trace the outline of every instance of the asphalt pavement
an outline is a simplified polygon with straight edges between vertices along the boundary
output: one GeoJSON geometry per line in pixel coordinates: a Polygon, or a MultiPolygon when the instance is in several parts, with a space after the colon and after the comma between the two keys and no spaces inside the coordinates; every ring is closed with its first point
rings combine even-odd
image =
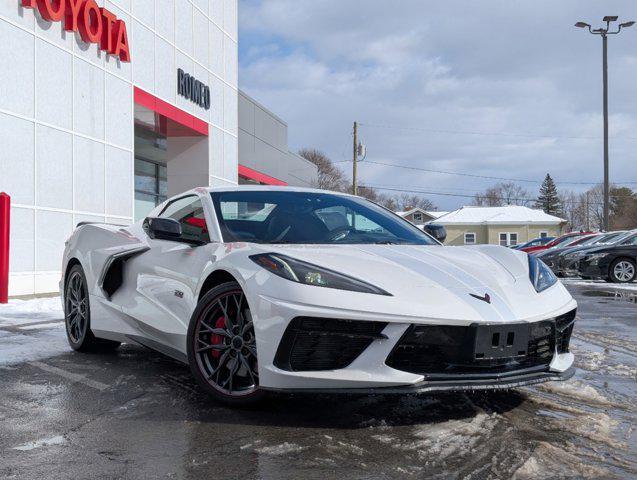
{"type": "Polygon", "coordinates": [[[637,478],[637,286],[619,289],[605,283],[567,282],[580,306],[572,345],[578,369],[574,379],[504,392],[410,396],[277,395],[254,410],[233,410],[215,403],[200,391],[185,366],[142,348],[125,344],[114,354],[83,354],[70,351],[64,344],[62,323],[55,311],[22,313],[18,324],[2,321],[13,313],[0,310],[0,479],[120,478],[131,479],[162,478],[325,479],[448,478],[468,479],[505,478],[637,478]]]}

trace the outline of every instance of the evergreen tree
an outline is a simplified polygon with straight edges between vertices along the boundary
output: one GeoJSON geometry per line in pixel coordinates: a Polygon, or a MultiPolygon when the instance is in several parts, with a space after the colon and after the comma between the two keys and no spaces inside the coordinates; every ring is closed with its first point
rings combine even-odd
{"type": "Polygon", "coordinates": [[[535,204],[535,208],[541,209],[546,213],[552,215],[560,215],[562,210],[561,202],[558,194],[557,187],[548,172],[540,188],[539,195],[535,204]]]}

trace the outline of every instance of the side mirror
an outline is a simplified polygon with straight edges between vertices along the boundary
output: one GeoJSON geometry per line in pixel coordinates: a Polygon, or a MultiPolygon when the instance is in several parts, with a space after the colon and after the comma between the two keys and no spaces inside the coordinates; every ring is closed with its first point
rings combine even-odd
{"type": "Polygon", "coordinates": [[[156,239],[179,241],[181,240],[182,232],[181,226],[179,222],[171,218],[151,217],[147,217],[143,223],[143,228],[151,238],[156,239]]]}

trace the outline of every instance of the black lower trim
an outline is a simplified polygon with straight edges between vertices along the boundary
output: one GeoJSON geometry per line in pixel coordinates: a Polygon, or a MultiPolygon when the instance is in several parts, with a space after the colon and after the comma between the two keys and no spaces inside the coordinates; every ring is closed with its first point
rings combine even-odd
{"type": "Polygon", "coordinates": [[[300,388],[290,389],[284,389],[260,387],[265,390],[286,392],[309,393],[356,394],[403,394],[426,393],[461,391],[494,390],[502,390],[516,388],[551,381],[563,381],[572,377],[576,371],[574,366],[563,372],[548,372],[522,373],[487,379],[468,379],[460,380],[456,379],[450,380],[438,379],[434,381],[426,380],[412,385],[366,388],[331,388],[317,389],[313,388],[305,389],[300,388]]]}
{"type": "Polygon", "coordinates": [[[308,317],[296,317],[290,322],[279,344],[273,363],[278,368],[289,371],[308,371],[331,370],[345,368],[353,362],[374,340],[387,338],[381,333],[388,323],[381,322],[308,317]]]}
{"type": "Polygon", "coordinates": [[[186,354],[174,348],[161,343],[154,340],[136,335],[126,335],[127,338],[136,343],[151,350],[155,351],[187,365],[189,364],[188,359],[186,354]]]}

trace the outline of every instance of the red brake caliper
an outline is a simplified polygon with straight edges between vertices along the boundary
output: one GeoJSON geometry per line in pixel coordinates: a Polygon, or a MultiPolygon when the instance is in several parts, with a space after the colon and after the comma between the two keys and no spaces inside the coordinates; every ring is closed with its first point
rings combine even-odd
{"type": "MultiPolygon", "coordinates": [[[[222,344],[224,339],[223,335],[212,334],[210,340],[212,345],[218,344],[222,344]]],[[[225,329],[225,319],[222,315],[222,317],[218,318],[215,324],[215,328],[220,328],[225,329]]],[[[217,350],[211,350],[211,354],[214,358],[218,358],[220,356],[221,352],[217,350]]]]}

